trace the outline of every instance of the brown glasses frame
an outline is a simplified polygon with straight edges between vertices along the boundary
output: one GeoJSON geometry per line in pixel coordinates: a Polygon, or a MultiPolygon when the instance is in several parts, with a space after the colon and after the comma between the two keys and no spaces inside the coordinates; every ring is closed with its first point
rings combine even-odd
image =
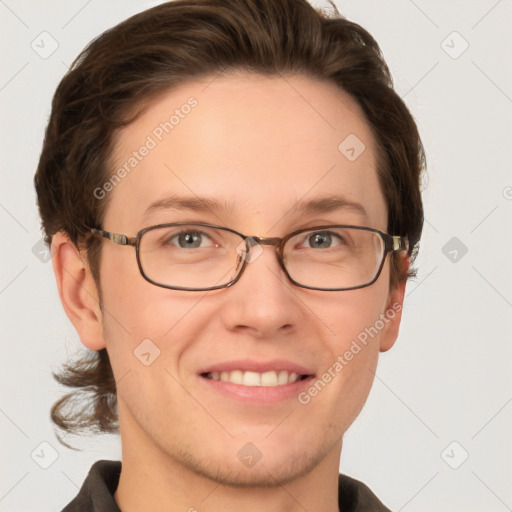
{"type": "Polygon", "coordinates": [[[144,228],[137,233],[135,237],[130,237],[126,235],[93,228],[89,230],[91,234],[107,239],[117,245],[124,246],[133,246],[136,250],[136,258],[140,273],[144,279],[154,285],[169,289],[189,291],[206,291],[227,288],[235,284],[240,278],[247,265],[252,247],[257,244],[275,246],[279,264],[290,282],[295,285],[303,288],[322,291],[345,291],[367,287],[376,282],[382,271],[387,254],[398,251],[408,251],[409,245],[407,236],[396,236],[387,234],[377,229],[369,227],[352,225],[321,225],[297,230],[283,237],[268,237],[248,236],[229,228],[212,224],[196,222],[179,222],[154,225],[144,228]],[[208,227],[227,231],[237,235],[246,243],[247,251],[246,257],[242,258],[243,262],[234,278],[226,284],[211,287],[199,288],[191,288],[166,285],[153,280],[146,275],[140,260],[140,243],[144,234],[155,229],[184,225],[190,225],[208,227]],[[304,285],[294,280],[287,271],[283,258],[284,246],[289,239],[303,232],[326,230],[330,228],[346,228],[363,230],[378,234],[383,241],[384,250],[378,270],[374,278],[368,282],[358,286],[341,288],[321,288],[304,285]]]}

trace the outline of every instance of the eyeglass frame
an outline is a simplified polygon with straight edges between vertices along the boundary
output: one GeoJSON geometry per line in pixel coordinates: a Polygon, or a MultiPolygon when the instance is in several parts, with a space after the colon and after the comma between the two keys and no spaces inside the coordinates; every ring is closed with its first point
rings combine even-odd
{"type": "Polygon", "coordinates": [[[323,291],[346,291],[368,287],[377,281],[382,271],[386,258],[389,253],[400,251],[409,252],[409,242],[407,236],[390,235],[378,229],[364,226],[350,225],[340,225],[336,224],[315,226],[294,231],[282,237],[269,237],[249,236],[227,227],[207,223],[195,222],[179,222],[153,225],[142,229],[133,238],[127,235],[94,228],[90,228],[89,234],[96,235],[120,246],[131,246],[135,248],[138,267],[143,278],[153,285],[168,289],[188,291],[207,291],[232,287],[240,279],[250,258],[250,251],[256,244],[274,246],[280,266],[291,283],[302,288],[323,291]],[[184,225],[200,226],[224,230],[237,235],[246,243],[247,255],[242,258],[243,262],[235,277],[226,284],[207,288],[190,288],[167,285],[157,282],[148,277],[145,273],[140,260],[140,241],[146,232],[156,229],[184,225]],[[283,250],[287,241],[297,235],[304,232],[329,229],[330,228],[353,228],[378,234],[382,239],[384,249],[380,265],[374,278],[369,282],[357,286],[341,288],[321,288],[304,285],[294,280],[289,274],[284,263],[283,250]]]}

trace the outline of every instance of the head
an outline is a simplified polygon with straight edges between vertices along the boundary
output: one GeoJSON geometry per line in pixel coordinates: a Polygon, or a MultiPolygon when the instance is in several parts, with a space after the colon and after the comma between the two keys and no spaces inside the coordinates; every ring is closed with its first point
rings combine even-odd
{"type": "Polygon", "coordinates": [[[117,432],[137,445],[169,455],[195,471],[239,485],[262,483],[270,471],[279,481],[310,470],[333,450],[364,404],[372,383],[379,352],[390,349],[397,337],[405,285],[417,250],[424,219],[419,184],[424,161],[423,149],[413,118],[392,86],[391,76],[376,42],[364,29],[340,16],[317,12],[304,0],[235,0],[175,0],[134,16],[93,40],[72,65],[56,90],[35,182],[46,241],[52,246],[53,262],[62,303],[88,352],[81,360],[70,362],[55,378],[75,390],[54,405],[51,418],[64,432],[117,432]],[[344,291],[311,290],[292,285],[280,266],[274,248],[265,246],[232,287],[200,292],[156,287],[141,276],[133,250],[90,235],[91,227],[133,236],[150,225],[184,221],[222,225],[249,236],[282,237],[301,228],[338,224],[370,227],[409,240],[408,250],[388,253],[378,279],[368,287],[344,291]],[[210,366],[236,360],[267,361],[279,359],[301,365],[311,382],[296,399],[256,406],[228,396],[218,397],[204,377],[210,366]],[[338,197],[363,208],[299,210],[304,202],[338,197]],[[260,464],[250,470],[240,463],[239,449],[254,445],[262,455],[260,464]],[[208,198],[204,209],[191,209],[184,200],[179,208],[169,208],[169,197],[208,198]],[[141,363],[141,350],[149,354],[150,365],[141,363]]]}

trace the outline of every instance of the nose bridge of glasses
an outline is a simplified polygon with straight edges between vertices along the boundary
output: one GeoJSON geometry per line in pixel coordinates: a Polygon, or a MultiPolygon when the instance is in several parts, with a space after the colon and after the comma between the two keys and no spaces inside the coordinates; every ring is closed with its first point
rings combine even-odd
{"type": "MultiPolygon", "coordinates": [[[[277,252],[279,258],[281,257],[282,241],[283,239],[279,237],[267,237],[249,236],[251,237],[246,237],[245,242],[247,243],[249,250],[256,246],[263,246],[265,245],[270,246],[274,246],[277,252]]],[[[259,250],[262,251],[262,248],[259,250]]]]}
{"type": "Polygon", "coordinates": [[[251,263],[258,258],[263,251],[263,246],[266,245],[275,247],[276,253],[280,264],[283,265],[281,261],[282,257],[282,238],[276,237],[269,237],[247,236],[244,240],[244,244],[247,249],[247,253],[244,256],[240,251],[240,245],[237,249],[237,253],[244,259],[251,263]]]}
{"type": "Polygon", "coordinates": [[[250,239],[251,247],[255,242],[261,245],[265,245],[278,246],[281,242],[282,239],[278,237],[261,237],[254,236],[250,237],[247,237],[250,239]]]}

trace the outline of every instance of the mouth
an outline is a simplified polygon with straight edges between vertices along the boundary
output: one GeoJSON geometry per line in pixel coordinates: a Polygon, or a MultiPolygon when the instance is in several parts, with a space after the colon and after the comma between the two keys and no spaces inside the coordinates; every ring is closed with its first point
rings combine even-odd
{"type": "Polygon", "coordinates": [[[267,405],[276,404],[282,401],[297,398],[298,394],[313,381],[314,374],[304,367],[283,361],[275,361],[268,363],[258,363],[251,361],[233,361],[233,362],[212,366],[199,373],[200,380],[207,386],[205,389],[235,400],[253,405],[267,405]]]}
{"type": "Polygon", "coordinates": [[[290,384],[306,379],[310,376],[306,374],[300,374],[286,370],[274,370],[261,373],[253,371],[234,370],[232,371],[222,371],[206,372],[199,375],[204,378],[212,380],[250,387],[260,386],[267,387],[275,387],[290,384]]]}

